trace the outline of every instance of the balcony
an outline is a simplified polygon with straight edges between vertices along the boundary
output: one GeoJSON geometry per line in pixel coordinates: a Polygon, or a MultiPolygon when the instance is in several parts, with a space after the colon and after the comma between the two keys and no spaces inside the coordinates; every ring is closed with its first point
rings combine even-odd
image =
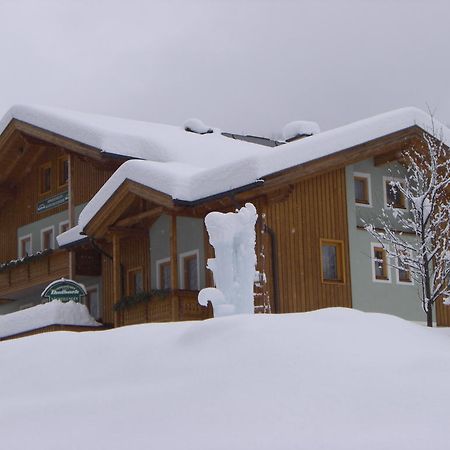
{"type": "Polygon", "coordinates": [[[202,320],[213,317],[212,306],[204,307],[197,302],[198,291],[174,290],[169,295],[159,298],[152,298],[148,301],[135,304],[122,308],[116,312],[117,326],[129,325],[142,323],[179,321],[202,320]]]}
{"type": "Polygon", "coordinates": [[[50,250],[19,260],[13,261],[0,265],[0,299],[14,299],[20,291],[24,291],[35,286],[48,284],[56,279],[63,277],[69,278],[69,253],[63,250],[58,250],[54,251],[50,250]]]}

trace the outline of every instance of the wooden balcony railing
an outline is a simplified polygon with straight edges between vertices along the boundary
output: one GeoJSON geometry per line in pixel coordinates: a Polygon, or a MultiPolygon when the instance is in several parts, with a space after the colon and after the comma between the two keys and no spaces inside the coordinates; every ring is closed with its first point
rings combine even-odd
{"type": "Polygon", "coordinates": [[[148,301],[128,306],[116,312],[117,316],[117,325],[121,326],[141,323],[158,322],[183,321],[194,320],[202,320],[213,317],[212,306],[204,307],[197,302],[198,291],[176,290],[172,294],[162,298],[153,298],[148,301]]]}
{"type": "Polygon", "coordinates": [[[69,276],[69,255],[67,251],[60,250],[46,252],[38,257],[31,257],[1,265],[0,272],[0,298],[13,298],[15,293],[22,290],[27,289],[36,285],[48,283],[59,278],[69,276]]]}

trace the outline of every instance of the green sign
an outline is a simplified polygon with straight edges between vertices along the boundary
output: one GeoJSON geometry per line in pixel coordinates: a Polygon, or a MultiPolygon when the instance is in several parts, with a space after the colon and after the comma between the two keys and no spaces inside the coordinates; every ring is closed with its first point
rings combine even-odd
{"type": "Polygon", "coordinates": [[[42,201],[37,204],[37,212],[39,213],[62,205],[68,202],[69,196],[68,192],[67,191],[52,197],[46,199],[42,201]]]}
{"type": "Polygon", "coordinates": [[[83,285],[79,284],[72,280],[68,280],[63,278],[53,282],[42,292],[41,297],[46,298],[50,301],[57,300],[64,302],[72,301],[77,302],[81,302],[81,298],[87,295],[86,291],[83,285]]]}

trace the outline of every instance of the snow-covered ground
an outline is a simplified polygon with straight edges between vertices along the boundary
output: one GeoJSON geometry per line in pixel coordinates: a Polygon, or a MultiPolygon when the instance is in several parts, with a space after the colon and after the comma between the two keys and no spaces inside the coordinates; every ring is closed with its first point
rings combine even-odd
{"type": "Polygon", "coordinates": [[[0,343],[0,440],[2,449],[14,450],[93,449],[247,450],[301,449],[314,450],[449,449],[449,437],[446,423],[450,394],[450,335],[442,330],[430,329],[389,316],[342,309],[329,309],[305,314],[235,316],[199,322],[141,325],[100,332],[46,334],[0,343]]]}

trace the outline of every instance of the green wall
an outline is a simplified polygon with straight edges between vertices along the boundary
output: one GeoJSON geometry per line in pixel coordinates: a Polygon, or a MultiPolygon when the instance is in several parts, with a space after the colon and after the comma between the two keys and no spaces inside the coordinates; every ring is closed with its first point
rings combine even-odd
{"type": "MultiPolygon", "coordinates": [[[[390,282],[374,281],[372,273],[371,244],[377,242],[365,230],[357,229],[357,225],[362,225],[361,218],[377,226],[379,225],[378,217],[384,205],[384,186],[383,177],[402,177],[401,169],[397,163],[375,167],[372,158],[353,165],[347,166],[346,171],[349,231],[350,262],[352,287],[352,297],[353,307],[362,311],[392,314],[410,320],[423,322],[426,318],[419,301],[417,285],[402,284],[397,281],[397,270],[389,266],[390,282]],[[372,206],[362,206],[354,203],[354,172],[370,174],[370,179],[372,199],[372,206]]],[[[399,229],[398,225],[393,218],[395,229],[399,229]]]]}
{"type": "MultiPolygon", "coordinates": [[[[31,234],[32,236],[32,252],[35,253],[41,250],[41,230],[54,225],[55,248],[57,248],[56,237],[59,233],[59,224],[64,221],[68,221],[68,211],[66,210],[61,212],[18,228],[17,233],[17,242],[19,242],[19,238],[31,234]]],[[[77,223],[78,217],[85,205],[85,204],[75,206],[75,223],[77,223]]]]}
{"type": "MultiPolygon", "coordinates": [[[[184,253],[198,250],[199,272],[199,283],[200,289],[205,286],[204,247],[204,225],[202,219],[186,217],[177,217],[177,252],[179,256],[184,253]]],[[[158,260],[165,259],[170,257],[170,217],[166,215],[162,215],[152,226],[150,230],[151,279],[151,288],[156,288],[157,264],[158,260]]],[[[179,284],[181,287],[181,266],[180,259],[178,264],[179,270],[179,284]]]]}

